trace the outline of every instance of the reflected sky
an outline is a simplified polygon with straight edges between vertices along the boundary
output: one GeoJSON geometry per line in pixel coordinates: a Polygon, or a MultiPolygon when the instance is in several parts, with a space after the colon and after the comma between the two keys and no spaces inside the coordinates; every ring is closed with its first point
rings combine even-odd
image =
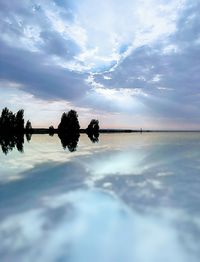
{"type": "Polygon", "coordinates": [[[72,262],[87,261],[126,261],[155,262],[159,261],[174,262],[199,261],[200,251],[200,210],[199,206],[200,196],[199,186],[200,182],[200,133],[147,133],[145,134],[101,134],[98,143],[93,144],[86,135],[82,134],[79,140],[77,151],[71,152],[63,149],[57,136],[50,137],[46,135],[33,135],[30,143],[25,141],[23,154],[15,150],[6,155],[0,154],[0,252],[1,260],[6,261],[68,261],[72,262]]]}

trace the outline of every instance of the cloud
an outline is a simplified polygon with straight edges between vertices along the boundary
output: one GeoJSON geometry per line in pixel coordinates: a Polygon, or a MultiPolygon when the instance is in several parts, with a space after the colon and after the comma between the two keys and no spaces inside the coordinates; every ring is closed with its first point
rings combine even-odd
{"type": "Polygon", "coordinates": [[[125,2],[109,0],[110,1],[95,1],[87,0],[85,1],[76,1],[73,11],[76,18],[76,24],[81,26],[85,31],[86,38],[84,43],[82,53],[77,58],[86,63],[91,63],[93,72],[98,71],[107,70],[112,67],[118,65],[118,63],[130,54],[132,50],[138,47],[149,44],[166,37],[176,31],[176,22],[178,15],[185,1],[170,1],[167,5],[162,1],[152,0],[147,2],[135,1],[129,0],[125,2]]]}
{"type": "Polygon", "coordinates": [[[116,67],[114,71],[94,75],[94,81],[98,84],[111,89],[133,89],[137,88],[143,90],[146,96],[140,96],[140,102],[145,104],[148,109],[145,113],[146,117],[148,115],[172,119],[176,119],[181,122],[187,122],[190,126],[192,121],[198,126],[199,122],[198,109],[200,105],[199,98],[199,84],[200,80],[199,73],[200,68],[199,61],[200,45],[198,44],[199,34],[197,26],[200,22],[197,12],[199,4],[197,2],[186,7],[177,20],[177,30],[164,41],[157,41],[154,43],[137,48],[116,67]]]}
{"type": "Polygon", "coordinates": [[[39,3],[35,1],[6,1],[0,3],[0,12],[1,16],[0,27],[1,31],[0,48],[0,78],[9,82],[18,84],[26,92],[44,100],[65,100],[79,107],[91,108],[104,112],[137,114],[144,118],[149,117],[160,119],[172,119],[180,121],[180,127],[189,117],[190,123],[198,126],[199,90],[199,67],[200,35],[199,30],[200,20],[198,15],[199,5],[198,1],[177,0],[166,3],[161,0],[151,0],[147,2],[129,0],[125,2],[111,0],[100,2],[90,0],[82,1],[43,1],[39,3]]]}
{"type": "Polygon", "coordinates": [[[67,60],[72,59],[75,54],[79,52],[79,47],[75,45],[72,41],[72,40],[67,39],[63,39],[61,35],[53,31],[42,31],[40,35],[43,41],[43,43],[42,47],[46,53],[47,52],[49,54],[56,55],[63,58],[67,60]]]}
{"type": "Polygon", "coordinates": [[[163,1],[152,0],[147,3],[139,1],[134,1],[129,0],[125,2],[111,0],[102,2],[89,0],[83,1],[78,0],[74,3],[71,1],[55,2],[44,1],[39,4],[34,1],[22,1],[17,6],[16,1],[13,6],[9,0],[8,3],[1,3],[2,13],[2,25],[3,31],[2,38],[11,45],[18,46],[24,49],[29,49],[40,52],[45,51],[47,55],[63,55],[63,60],[69,58],[77,63],[77,70],[80,70],[80,65],[83,65],[84,70],[91,71],[99,71],[111,68],[129,55],[131,51],[140,46],[150,44],[158,40],[166,37],[176,31],[176,23],[178,14],[182,9],[185,0],[170,1],[167,5],[163,1]],[[148,8],[148,13],[144,19],[143,14],[148,8]],[[13,38],[18,40],[13,44],[13,38]],[[67,56],[68,52],[71,56],[67,56]],[[5,11],[7,15],[4,15],[5,11]]]}
{"type": "Polygon", "coordinates": [[[84,79],[84,75],[80,73],[72,72],[54,64],[52,60],[47,58],[44,54],[40,54],[33,52],[29,52],[25,50],[20,49],[7,46],[4,43],[0,42],[0,79],[10,80],[24,85],[27,91],[35,95],[45,98],[57,98],[74,99],[86,92],[87,88],[84,79]]]}

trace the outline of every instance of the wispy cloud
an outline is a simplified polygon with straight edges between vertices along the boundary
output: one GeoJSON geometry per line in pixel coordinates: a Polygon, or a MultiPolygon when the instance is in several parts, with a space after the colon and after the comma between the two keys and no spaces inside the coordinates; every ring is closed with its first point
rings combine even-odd
{"type": "MultiPolygon", "coordinates": [[[[15,83],[26,93],[44,101],[64,100],[78,108],[92,108],[100,112],[138,114],[142,117],[159,116],[158,120],[167,118],[178,119],[182,118],[183,122],[189,118],[197,127],[199,123],[198,116],[199,100],[197,95],[199,91],[199,64],[200,38],[199,31],[200,21],[198,13],[199,7],[198,1],[178,0],[165,2],[161,0],[137,1],[128,0],[124,2],[111,0],[98,2],[90,0],[80,1],[45,1],[23,1],[6,1],[0,3],[0,12],[1,16],[0,27],[1,31],[0,44],[0,63],[1,95],[6,95],[3,82],[15,83]]],[[[12,90],[17,95],[17,89],[12,90]]]]}

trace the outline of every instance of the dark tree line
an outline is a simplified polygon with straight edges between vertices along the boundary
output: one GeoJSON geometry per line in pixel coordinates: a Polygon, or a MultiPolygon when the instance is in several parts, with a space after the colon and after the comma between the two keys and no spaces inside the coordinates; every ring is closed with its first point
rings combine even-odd
{"type": "MultiPolygon", "coordinates": [[[[58,126],[58,133],[72,134],[79,133],[80,131],[80,125],[78,119],[78,115],[76,111],[75,110],[71,110],[67,113],[63,113],[61,117],[61,120],[58,126]]],[[[95,135],[99,133],[99,121],[94,119],[92,119],[88,126],[86,130],[87,134],[91,134],[95,135]]],[[[49,126],[49,131],[53,132],[54,130],[53,126],[49,126]]]]}
{"type": "MultiPolygon", "coordinates": [[[[28,142],[30,142],[33,131],[31,123],[28,119],[25,125],[24,116],[24,110],[20,110],[16,113],[14,113],[7,108],[3,108],[0,118],[0,144],[4,153],[6,154],[10,151],[15,147],[21,152],[23,152],[24,137],[24,133],[28,142]]],[[[61,120],[56,131],[53,126],[49,126],[49,135],[53,136],[57,132],[62,144],[64,149],[68,148],[69,151],[72,152],[76,150],[79,139],[80,133],[80,126],[77,112],[74,110],[70,110],[68,113],[64,112],[61,117],[61,120]]],[[[86,130],[87,135],[93,143],[98,142],[99,132],[99,124],[98,120],[92,119],[88,126],[86,130]]]]}
{"type": "Polygon", "coordinates": [[[16,114],[14,113],[6,107],[6,108],[3,109],[0,118],[0,133],[8,135],[9,134],[18,134],[31,132],[32,129],[31,122],[28,120],[25,127],[24,126],[25,121],[24,120],[24,111],[23,109],[19,110],[16,114]]]}

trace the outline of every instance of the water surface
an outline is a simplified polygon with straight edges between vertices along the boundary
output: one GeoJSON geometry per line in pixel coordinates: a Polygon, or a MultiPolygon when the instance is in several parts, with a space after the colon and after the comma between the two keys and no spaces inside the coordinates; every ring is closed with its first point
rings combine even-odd
{"type": "Polygon", "coordinates": [[[19,153],[16,147],[0,154],[0,256],[2,261],[34,261],[105,262],[122,262],[126,261],[153,262],[190,262],[199,262],[200,253],[200,133],[139,133],[137,134],[101,134],[98,143],[92,143],[84,133],[80,136],[77,148],[65,146],[56,135],[52,137],[45,135],[33,135],[30,142],[25,141],[19,153]]]}

